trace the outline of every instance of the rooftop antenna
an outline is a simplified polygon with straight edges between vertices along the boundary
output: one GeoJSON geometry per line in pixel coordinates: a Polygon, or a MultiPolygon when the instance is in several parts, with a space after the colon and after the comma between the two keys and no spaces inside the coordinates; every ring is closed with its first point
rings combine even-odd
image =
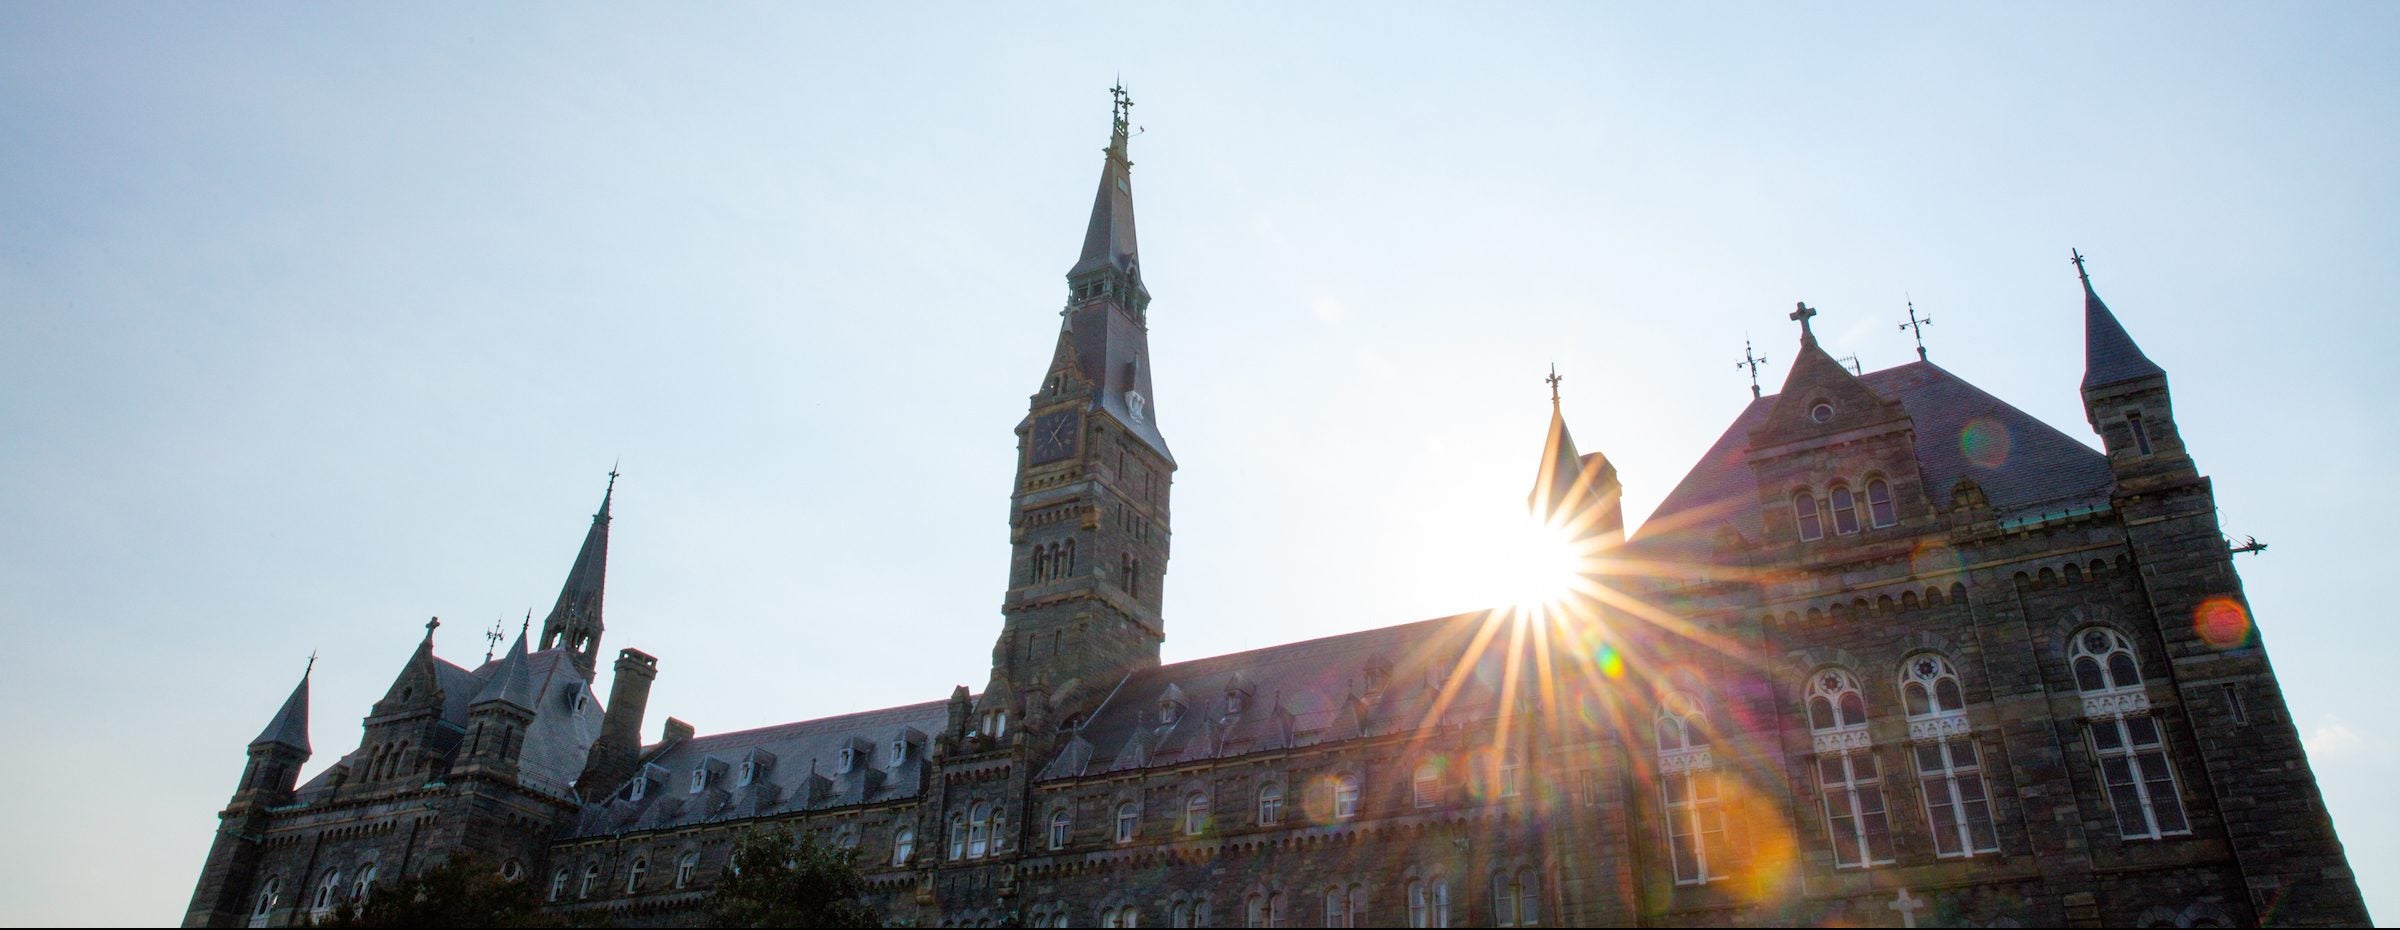
{"type": "Polygon", "coordinates": [[[1913,296],[1908,301],[1909,321],[1898,325],[1901,330],[1913,330],[1916,342],[1916,350],[1921,361],[1929,361],[1922,337],[1922,327],[1934,323],[1929,316],[1919,318],[1913,307],[1913,296]]]}
{"type": "Polygon", "coordinates": [[[1762,397],[1758,378],[1758,369],[1762,366],[1769,363],[1769,359],[1755,355],[1750,338],[1745,334],[1745,361],[1736,364],[1736,368],[1745,368],[1749,370],[1754,400],[1762,397]]]}
{"type": "Polygon", "coordinates": [[[1849,368],[1855,375],[1863,375],[1863,370],[1860,362],[1856,354],[1846,355],[1836,360],[1849,368]]]}

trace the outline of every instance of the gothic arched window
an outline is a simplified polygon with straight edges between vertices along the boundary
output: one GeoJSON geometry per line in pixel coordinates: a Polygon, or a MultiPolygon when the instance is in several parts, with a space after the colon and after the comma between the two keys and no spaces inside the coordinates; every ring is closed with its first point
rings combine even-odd
{"type": "Polygon", "coordinates": [[[964,814],[952,813],[948,828],[948,859],[957,860],[965,858],[967,830],[964,814]]]}
{"type": "Polygon", "coordinates": [[[1867,722],[1862,693],[1854,678],[1844,669],[1825,669],[1812,677],[1808,695],[1809,719],[1813,731],[1826,732],[1864,726],[1867,722]]]}
{"type": "Polygon", "coordinates": [[[1904,709],[1910,719],[1961,713],[1963,709],[1963,695],[1956,670],[1946,658],[1926,652],[1903,662],[1901,684],[1904,709]]]}
{"type": "Polygon", "coordinates": [[[624,892],[629,895],[638,893],[649,870],[649,864],[646,856],[636,856],[630,864],[627,881],[624,892]]]}
{"type": "Polygon", "coordinates": [[[371,861],[360,867],[353,881],[350,900],[362,904],[366,902],[372,891],[378,868],[371,861]]]}
{"type": "Polygon", "coordinates": [[[2078,688],[2085,693],[2111,692],[2138,688],[2142,681],[2131,645],[2122,634],[2107,628],[2095,627],[2083,631],[2075,637],[2071,655],[2078,688]]]}
{"type": "Polygon", "coordinates": [[[1049,849],[1056,850],[1065,849],[1070,837],[1071,818],[1069,811],[1062,807],[1053,811],[1049,821],[1048,844],[1049,849]]]}
{"type": "Polygon", "coordinates": [[[554,873],[548,897],[550,901],[556,902],[563,898],[570,876],[570,871],[564,867],[560,867],[554,873]]]}
{"type": "Polygon", "coordinates": [[[1187,797],[1185,808],[1184,834],[1194,836],[1200,835],[1206,831],[1209,819],[1210,801],[1208,795],[1202,791],[1195,791],[1187,797]]]}
{"type": "Polygon", "coordinates": [[[597,888],[601,877],[601,869],[597,861],[587,863],[578,892],[579,898],[589,898],[597,888]]]}
{"type": "Polygon", "coordinates": [[[967,851],[967,858],[981,858],[986,855],[989,847],[989,836],[992,816],[990,803],[979,802],[973,806],[969,818],[969,829],[967,851]]]}
{"type": "Polygon", "coordinates": [[[701,854],[695,851],[684,855],[678,862],[674,883],[674,887],[679,889],[688,887],[697,873],[701,854]]]}
{"type": "Polygon", "coordinates": [[[1135,837],[1138,825],[1138,809],[1132,801],[1119,804],[1116,814],[1116,843],[1130,843],[1135,837]]]}
{"type": "Polygon", "coordinates": [[[254,927],[265,926],[280,902],[280,877],[269,877],[261,885],[254,899],[250,925],[254,927]]]}
{"type": "Polygon", "coordinates": [[[1682,885],[1696,885],[1723,878],[1726,870],[1715,862],[1726,854],[1726,828],[1717,776],[1707,734],[1706,719],[1695,700],[1685,694],[1671,694],[1662,699],[1656,728],[1661,788],[1675,883],[1682,885]]]}
{"type": "Polygon", "coordinates": [[[1260,788],[1258,795],[1258,823],[1263,826],[1280,823],[1284,802],[1284,792],[1280,783],[1270,782],[1260,788]]]}

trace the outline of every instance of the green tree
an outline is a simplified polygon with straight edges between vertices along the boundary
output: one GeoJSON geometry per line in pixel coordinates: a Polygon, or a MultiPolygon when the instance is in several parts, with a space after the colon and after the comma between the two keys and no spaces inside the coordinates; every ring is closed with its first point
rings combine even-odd
{"type": "Polygon", "coordinates": [[[795,841],[792,836],[780,831],[752,831],[740,840],[706,903],[708,924],[721,927],[879,927],[879,915],[863,902],[867,884],[855,866],[856,850],[820,845],[813,838],[795,841]]]}
{"type": "Polygon", "coordinates": [[[562,917],[542,912],[540,895],[528,882],[503,879],[496,868],[473,857],[463,855],[373,890],[365,903],[346,903],[317,925],[329,927],[540,928],[569,926],[562,917]]]}

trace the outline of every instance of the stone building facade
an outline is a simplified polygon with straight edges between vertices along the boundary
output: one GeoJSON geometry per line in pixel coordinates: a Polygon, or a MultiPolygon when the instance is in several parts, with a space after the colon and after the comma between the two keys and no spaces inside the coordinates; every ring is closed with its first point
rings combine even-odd
{"type": "Polygon", "coordinates": [[[1612,463],[1577,451],[1555,397],[1530,507],[1583,561],[1578,592],[1550,601],[1162,665],[1173,458],[1157,423],[1122,98],[1053,355],[1020,423],[1004,618],[986,683],[922,704],[707,736],[670,717],[656,742],[640,739],[655,659],[623,649],[604,711],[595,696],[612,483],[540,636],[470,670],[433,655],[433,628],[367,718],[359,747],[303,785],[296,776],[310,755],[306,677],[254,743],[187,913],[186,926],[288,926],[456,854],[541,886],[556,909],[626,924],[689,924],[738,839],[754,829],[802,832],[858,849],[874,905],[896,926],[1800,925],[2129,926],[2363,925],[2369,922],[2215,520],[2212,492],[2177,433],[2168,384],[2084,278],[2085,404],[2097,451],[1924,360],[1857,375],[1818,348],[1803,305],[1798,358],[1780,392],[1757,397],[1634,535],[1626,537],[1612,463]]]}

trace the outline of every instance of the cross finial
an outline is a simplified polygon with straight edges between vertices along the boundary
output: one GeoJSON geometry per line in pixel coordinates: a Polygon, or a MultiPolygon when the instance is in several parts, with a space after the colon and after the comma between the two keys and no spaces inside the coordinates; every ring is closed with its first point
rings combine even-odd
{"type": "Polygon", "coordinates": [[[431,640],[435,631],[440,624],[438,616],[430,617],[428,622],[425,626],[427,632],[426,637],[427,641],[431,640]]]}
{"type": "Polygon", "coordinates": [[[531,607],[529,607],[521,624],[520,633],[521,637],[529,633],[531,607]]]}
{"type": "Polygon", "coordinates": [[[318,657],[317,651],[312,649],[304,669],[304,679],[313,673],[313,666],[318,657]]]}
{"type": "Polygon", "coordinates": [[[1543,380],[1550,385],[1554,407],[1559,403],[1559,384],[1564,378],[1557,374],[1554,362],[1550,369],[1550,374],[1543,380]]]}
{"type": "Polygon", "coordinates": [[[1134,104],[1121,80],[1121,75],[1111,89],[1112,101],[1112,144],[1122,145],[1128,134],[1130,109],[1134,104]]]}
{"type": "Polygon", "coordinates": [[[608,493],[613,493],[613,484],[620,474],[618,467],[622,460],[620,459],[612,463],[611,471],[607,475],[609,481],[604,495],[608,493]]]}
{"type": "Polygon", "coordinates": [[[1818,314],[1817,310],[1809,307],[1803,302],[1796,302],[1796,309],[1787,317],[1802,324],[1804,336],[1813,337],[1809,321],[1813,317],[1818,314]]]}
{"type": "Polygon", "coordinates": [[[2085,266],[2086,259],[2075,249],[2071,247],[2071,263],[2076,266],[2079,278],[2086,288],[2090,289],[2090,282],[2085,266]]]}
{"type": "Polygon", "coordinates": [[[1745,361],[1737,363],[1736,367],[1749,369],[1754,399],[1760,398],[1761,392],[1758,377],[1758,369],[1769,362],[1768,358],[1755,356],[1750,338],[1745,337],[1745,361]]]}
{"type": "Polygon", "coordinates": [[[1916,342],[1916,349],[1921,361],[1928,361],[1927,353],[1922,338],[1922,327],[1933,322],[1929,316],[1919,319],[1913,308],[1913,298],[1909,298],[1908,303],[1909,321],[1898,326],[1903,330],[1913,330],[1916,342]]]}
{"type": "Polygon", "coordinates": [[[487,649],[486,662],[491,661],[496,650],[497,643],[502,637],[502,621],[496,619],[494,625],[485,635],[487,642],[487,649]]]}

